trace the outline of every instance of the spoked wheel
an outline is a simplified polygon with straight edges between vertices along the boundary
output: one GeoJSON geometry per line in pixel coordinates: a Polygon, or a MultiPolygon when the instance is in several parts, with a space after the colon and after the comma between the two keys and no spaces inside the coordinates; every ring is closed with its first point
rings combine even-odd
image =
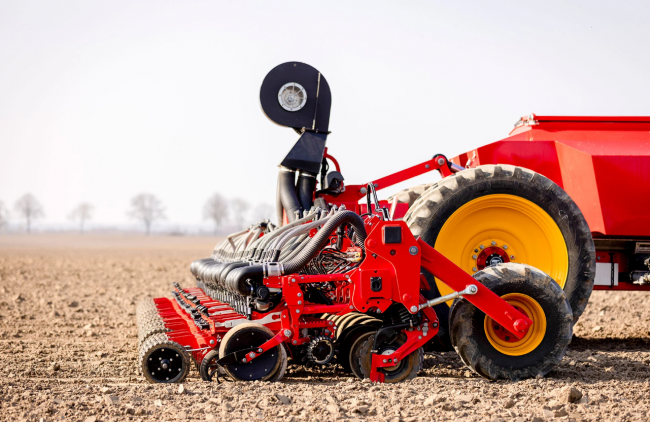
{"type": "Polygon", "coordinates": [[[476,273],[474,277],[533,321],[533,325],[522,339],[518,339],[465,299],[455,301],[451,309],[451,342],[464,363],[478,374],[491,380],[502,379],[518,380],[533,377],[544,376],[558,364],[565,354],[572,336],[573,318],[570,305],[563,291],[557,283],[547,275],[535,268],[527,265],[510,263],[484,269],[476,273]]]}
{"type": "MultiPolygon", "coordinates": [[[[248,381],[265,381],[273,379],[278,375],[278,370],[286,369],[287,356],[282,345],[279,345],[274,348],[257,357],[251,361],[243,362],[239,362],[227,365],[225,369],[228,375],[235,380],[248,381]]],[[[272,331],[263,325],[255,323],[243,323],[233,328],[224,336],[219,349],[219,359],[234,352],[256,348],[272,338],[274,335],[272,331]]]]}
{"type": "MultiPolygon", "coordinates": [[[[421,347],[393,366],[381,368],[385,375],[385,383],[395,383],[415,378],[423,365],[424,352],[421,347]]],[[[360,371],[363,375],[363,378],[369,378],[372,364],[372,351],[374,340],[374,333],[372,333],[361,346],[359,353],[359,359],[360,371]]],[[[390,355],[406,342],[406,336],[401,334],[393,341],[379,345],[378,350],[379,354],[384,355],[390,355]]]]}
{"type": "Polygon", "coordinates": [[[147,381],[154,383],[168,383],[181,382],[187,375],[189,371],[190,361],[190,357],[183,347],[177,343],[169,340],[165,334],[161,333],[152,335],[142,345],[140,349],[140,367],[143,374],[147,381]]]}

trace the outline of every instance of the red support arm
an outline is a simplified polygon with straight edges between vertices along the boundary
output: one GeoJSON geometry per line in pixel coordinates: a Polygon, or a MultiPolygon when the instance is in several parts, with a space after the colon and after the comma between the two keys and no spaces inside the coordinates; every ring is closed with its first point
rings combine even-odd
{"type": "Polygon", "coordinates": [[[533,321],[527,317],[453,263],[421,239],[418,238],[422,256],[422,266],[454,290],[459,291],[463,290],[469,285],[474,284],[479,290],[476,294],[462,296],[476,306],[519,339],[523,338],[533,321]]]}

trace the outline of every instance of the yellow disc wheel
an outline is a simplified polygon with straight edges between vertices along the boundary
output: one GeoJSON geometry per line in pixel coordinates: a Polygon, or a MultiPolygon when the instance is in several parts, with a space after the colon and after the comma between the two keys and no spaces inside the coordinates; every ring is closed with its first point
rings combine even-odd
{"type": "MultiPolygon", "coordinates": [[[[567,280],[569,261],[566,244],[561,231],[552,218],[544,210],[534,203],[519,196],[504,194],[494,194],[479,197],[464,204],[451,214],[442,227],[436,239],[434,247],[453,262],[471,274],[496,264],[510,262],[527,264],[537,268],[547,274],[563,288],[567,280]]],[[[439,280],[435,280],[441,295],[445,295],[454,291],[439,280]]]]}
{"type": "Polygon", "coordinates": [[[537,348],[541,343],[546,333],[546,327],[547,323],[545,314],[542,308],[538,302],[530,296],[519,293],[512,293],[501,296],[504,300],[524,314],[533,321],[533,325],[522,339],[518,339],[488,316],[485,317],[484,326],[486,336],[491,345],[498,351],[506,355],[513,356],[520,356],[531,352],[537,348]]]}

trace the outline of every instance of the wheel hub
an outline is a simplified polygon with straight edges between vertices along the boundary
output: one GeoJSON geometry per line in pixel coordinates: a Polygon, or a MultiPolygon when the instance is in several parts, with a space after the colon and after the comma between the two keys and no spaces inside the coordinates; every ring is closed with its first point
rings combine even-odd
{"type": "Polygon", "coordinates": [[[501,239],[495,238],[487,238],[477,243],[471,252],[470,259],[470,265],[473,272],[475,272],[500,264],[516,261],[516,254],[512,245],[501,239]]]}
{"type": "Polygon", "coordinates": [[[528,317],[533,323],[532,327],[528,329],[523,338],[519,339],[491,318],[485,315],[484,328],[486,336],[491,345],[498,351],[509,356],[520,356],[532,352],[542,341],[546,332],[546,316],[540,304],[534,299],[527,295],[519,293],[510,293],[501,297],[520,312],[528,317]]]}
{"type": "Polygon", "coordinates": [[[147,360],[147,369],[149,374],[155,379],[160,382],[170,381],[182,373],[183,365],[181,357],[176,351],[170,348],[159,348],[151,352],[147,360]]]}

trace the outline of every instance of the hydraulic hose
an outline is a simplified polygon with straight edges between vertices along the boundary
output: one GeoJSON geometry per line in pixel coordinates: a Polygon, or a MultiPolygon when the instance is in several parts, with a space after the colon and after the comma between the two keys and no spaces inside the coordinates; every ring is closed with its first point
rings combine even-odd
{"type": "Polygon", "coordinates": [[[295,273],[299,271],[312,260],[329,241],[330,237],[339,226],[346,223],[351,225],[354,229],[361,248],[365,250],[364,243],[367,235],[363,221],[359,215],[351,211],[346,210],[338,212],[331,216],[327,222],[322,228],[311,240],[297,256],[283,264],[284,268],[283,274],[288,274],[295,273]]]}
{"type": "Polygon", "coordinates": [[[296,211],[301,211],[301,206],[296,192],[295,179],[295,171],[281,166],[278,176],[278,179],[281,201],[289,222],[292,222],[296,220],[296,211]]]}
{"type": "Polygon", "coordinates": [[[297,192],[300,204],[303,209],[310,209],[313,204],[313,196],[315,191],[316,185],[316,175],[312,173],[304,171],[300,171],[298,175],[297,192]]]}
{"type": "Polygon", "coordinates": [[[278,227],[282,227],[284,222],[283,219],[284,212],[284,208],[282,204],[281,191],[281,179],[279,175],[278,174],[278,178],[276,192],[276,213],[277,223],[278,227]]]}

